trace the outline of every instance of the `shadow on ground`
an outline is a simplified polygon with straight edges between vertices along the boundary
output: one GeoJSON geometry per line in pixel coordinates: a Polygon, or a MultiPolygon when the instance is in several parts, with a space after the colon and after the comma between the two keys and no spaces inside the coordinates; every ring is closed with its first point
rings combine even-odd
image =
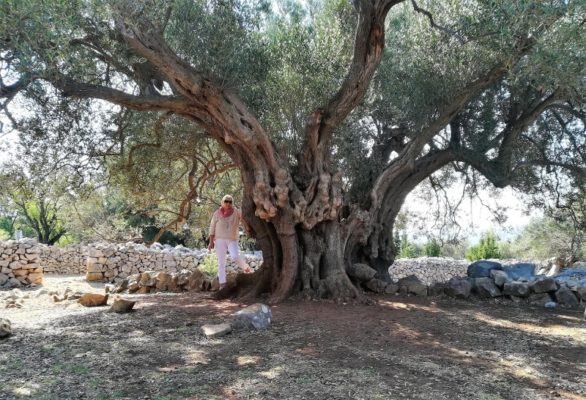
{"type": "Polygon", "coordinates": [[[202,294],[160,294],[138,297],[137,311],[121,316],[97,308],[88,313],[59,317],[0,342],[0,399],[24,398],[47,399],[392,399],[515,399],[584,398],[586,391],[586,328],[577,311],[521,308],[494,303],[472,303],[441,299],[421,299],[409,297],[379,297],[376,305],[342,305],[324,302],[293,302],[273,307],[274,325],[266,332],[239,332],[210,341],[200,333],[201,324],[225,321],[243,305],[227,301],[217,302],[202,294]]]}

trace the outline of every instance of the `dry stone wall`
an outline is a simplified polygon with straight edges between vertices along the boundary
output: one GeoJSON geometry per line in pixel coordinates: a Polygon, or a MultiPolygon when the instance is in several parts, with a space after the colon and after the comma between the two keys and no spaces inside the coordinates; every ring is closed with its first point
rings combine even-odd
{"type": "Polygon", "coordinates": [[[398,282],[401,279],[413,275],[417,277],[421,282],[427,286],[431,286],[435,283],[443,283],[448,282],[451,278],[464,277],[467,275],[467,268],[470,262],[463,260],[456,260],[451,258],[421,257],[422,258],[404,259],[397,259],[389,269],[389,275],[394,282],[398,282]]]}
{"type": "MultiPolygon", "coordinates": [[[[124,245],[100,244],[87,245],[87,281],[100,281],[104,280],[115,283],[120,283],[130,276],[147,272],[164,272],[170,274],[174,274],[184,271],[194,271],[201,263],[205,257],[212,253],[202,249],[191,249],[181,246],[173,247],[161,245],[157,243],[149,247],[140,244],[128,243],[124,245]]],[[[260,265],[260,257],[243,255],[253,270],[260,265]]],[[[237,266],[228,258],[227,271],[235,270],[237,266]]]]}
{"type": "Polygon", "coordinates": [[[19,287],[32,284],[39,285],[43,283],[43,269],[40,263],[39,256],[39,248],[34,240],[23,240],[19,241],[10,241],[0,242],[0,288],[4,288],[19,287]]]}
{"type": "Polygon", "coordinates": [[[40,263],[42,266],[45,273],[68,274],[82,274],[86,273],[87,263],[87,247],[82,245],[73,245],[61,248],[53,246],[38,245],[40,254],[40,263]]]}

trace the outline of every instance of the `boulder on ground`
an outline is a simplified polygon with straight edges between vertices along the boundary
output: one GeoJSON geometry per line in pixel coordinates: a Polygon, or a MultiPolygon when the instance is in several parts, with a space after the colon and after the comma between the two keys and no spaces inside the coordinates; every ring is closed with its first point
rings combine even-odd
{"type": "Polygon", "coordinates": [[[387,285],[387,283],[379,279],[375,278],[374,278],[372,279],[371,279],[365,283],[365,287],[371,291],[377,293],[384,293],[387,285]]]}
{"type": "Polygon", "coordinates": [[[562,285],[555,293],[555,296],[559,304],[569,306],[577,306],[579,303],[578,299],[571,290],[567,287],[562,285]]]}
{"type": "Polygon", "coordinates": [[[528,283],[522,282],[512,281],[508,281],[510,282],[506,282],[503,288],[503,294],[508,295],[513,297],[517,297],[524,298],[528,296],[530,292],[529,285],[528,283]]]}
{"type": "Polygon", "coordinates": [[[107,305],[108,298],[108,294],[104,295],[92,293],[85,293],[79,298],[78,303],[86,307],[92,307],[103,306],[107,305]]]}
{"type": "Polygon", "coordinates": [[[469,298],[472,287],[471,283],[466,279],[462,279],[452,278],[448,283],[445,291],[446,295],[456,298],[469,298]]]}
{"type": "Polygon", "coordinates": [[[429,296],[439,296],[443,294],[444,294],[446,287],[447,287],[445,283],[441,282],[436,282],[434,283],[428,287],[427,291],[429,296]]]}
{"type": "Polygon", "coordinates": [[[11,323],[8,319],[2,318],[0,318],[0,339],[2,339],[12,335],[12,330],[11,323]]]}
{"type": "Polygon", "coordinates": [[[491,277],[493,278],[494,282],[498,287],[502,289],[502,288],[507,281],[511,281],[508,275],[505,271],[493,269],[490,272],[491,277]]]}
{"type": "Polygon", "coordinates": [[[390,282],[392,283],[387,283],[387,285],[385,288],[384,293],[387,294],[395,294],[398,290],[399,288],[397,284],[390,282]]]}
{"type": "Polygon", "coordinates": [[[503,269],[501,264],[497,262],[485,260],[479,260],[469,265],[467,269],[467,273],[468,277],[475,278],[490,277],[490,271],[495,269],[497,270],[501,270],[503,269]]]}
{"type": "Polygon", "coordinates": [[[233,319],[231,324],[233,329],[238,330],[238,329],[261,330],[267,329],[272,321],[272,315],[271,308],[267,305],[259,303],[256,303],[233,314],[233,319]]]}
{"type": "Polygon", "coordinates": [[[534,293],[529,295],[528,299],[529,303],[534,305],[545,306],[545,305],[553,300],[551,295],[548,293],[534,293]]]}
{"type": "Polygon", "coordinates": [[[516,263],[509,267],[502,268],[504,272],[506,272],[510,279],[515,280],[530,280],[535,276],[535,272],[537,268],[536,264],[530,263],[516,263]]]}
{"type": "Polygon", "coordinates": [[[497,297],[502,295],[500,289],[496,286],[494,282],[491,278],[486,277],[484,278],[475,278],[475,290],[476,294],[480,297],[488,298],[492,298],[497,297]]]}
{"type": "Polygon", "coordinates": [[[360,263],[355,263],[349,267],[347,272],[349,276],[358,280],[358,281],[365,282],[369,281],[374,278],[376,274],[376,270],[370,267],[369,265],[360,263]]]}
{"type": "Polygon", "coordinates": [[[419,278],[415,275],[411,275],[406,277],[399,280],[398,284],[399,288],[399,292],[403,294],[412,294],[420,296],[427,296],[427,286],[421,282],[419,278]]]}
{"type": "Polygon", "coordinates": [[[577,296],[581,299],[581,300],[586,301],[586,280],[582,281],[579,281],[575,291],[577,296]]]}
{"type": "Polygon", "coordinates": [[[196,269],[190,276],[188,279],[188,284],[187,286],[188,290],[193,291],[199,291],[203,290],[203,286],[205,281],[206,281],[206,277],[205,274],[198,269],[196,269]]]}
{"type": "Polygon", "coordinates": [[[86,279],[88,282],[101,281],[105,278],[104,277],[103,273],[99,272],[88,272],[86,275],[86,279]]]}
{"type": "Polygon", "coordinates": [[[530,289],[535,293],[543,293],[555,291],[558,289],[558,286],[554,279],[550,277],[539,277],[530,283],[530,289]]]}
{"type": "Polygon", "coordinates": [[[131,312],[136,302],[137,301],[133,301],[127,300],[119,297],[114,300],[114,301],[110,309],[110,311],[112,311],[118,313],[127,313],[131,312]]]}

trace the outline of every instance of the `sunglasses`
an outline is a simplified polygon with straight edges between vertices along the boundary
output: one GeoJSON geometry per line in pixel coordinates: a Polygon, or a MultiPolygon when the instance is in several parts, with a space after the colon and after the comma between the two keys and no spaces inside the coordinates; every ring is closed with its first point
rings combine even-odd
{"type": "Polygon", "coordinates": [[[225,200],[224,203],[230,203],[231,205],[232,201],[233,200],[225,200]]]}

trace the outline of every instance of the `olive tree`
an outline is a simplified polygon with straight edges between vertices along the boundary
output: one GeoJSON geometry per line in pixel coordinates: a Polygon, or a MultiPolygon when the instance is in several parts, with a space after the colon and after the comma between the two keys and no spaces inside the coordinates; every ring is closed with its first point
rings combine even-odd
{"type": "Polygon", "coordinates": [[[483,177],[496,186],[536,187],[542,173],[554,171],[574,183],[584,172],[583,100],[584,96],[584,6],[578,1],[458,2],[423,2],[396,0],[329,1],[321,5],[309,1],[308,13],[300,6],[278,10],[275,4],[215,0],[160,2],[27,2],[6,0],[1,7],[2,106],[8,117],[20,123],[9,111],[10,103],[18,94],[41,107],[63,97],[91,108],[106,102],[139,114],[173,115],[192,123],[194,133],[203,131],[226,154],[241,173],[244,217],[263,251],[263,267],[250,277],[240,279],[236,292],[249,297],[268,292],[273,303],[295,293],[342,298],[361,296],[345,271],[352,262],[366,261],[377,270],[379,279],[388,279],[388,267],[397,253],[392,234],[395,221],[407,194],[424,180],[445,167],[483,177]]]}

